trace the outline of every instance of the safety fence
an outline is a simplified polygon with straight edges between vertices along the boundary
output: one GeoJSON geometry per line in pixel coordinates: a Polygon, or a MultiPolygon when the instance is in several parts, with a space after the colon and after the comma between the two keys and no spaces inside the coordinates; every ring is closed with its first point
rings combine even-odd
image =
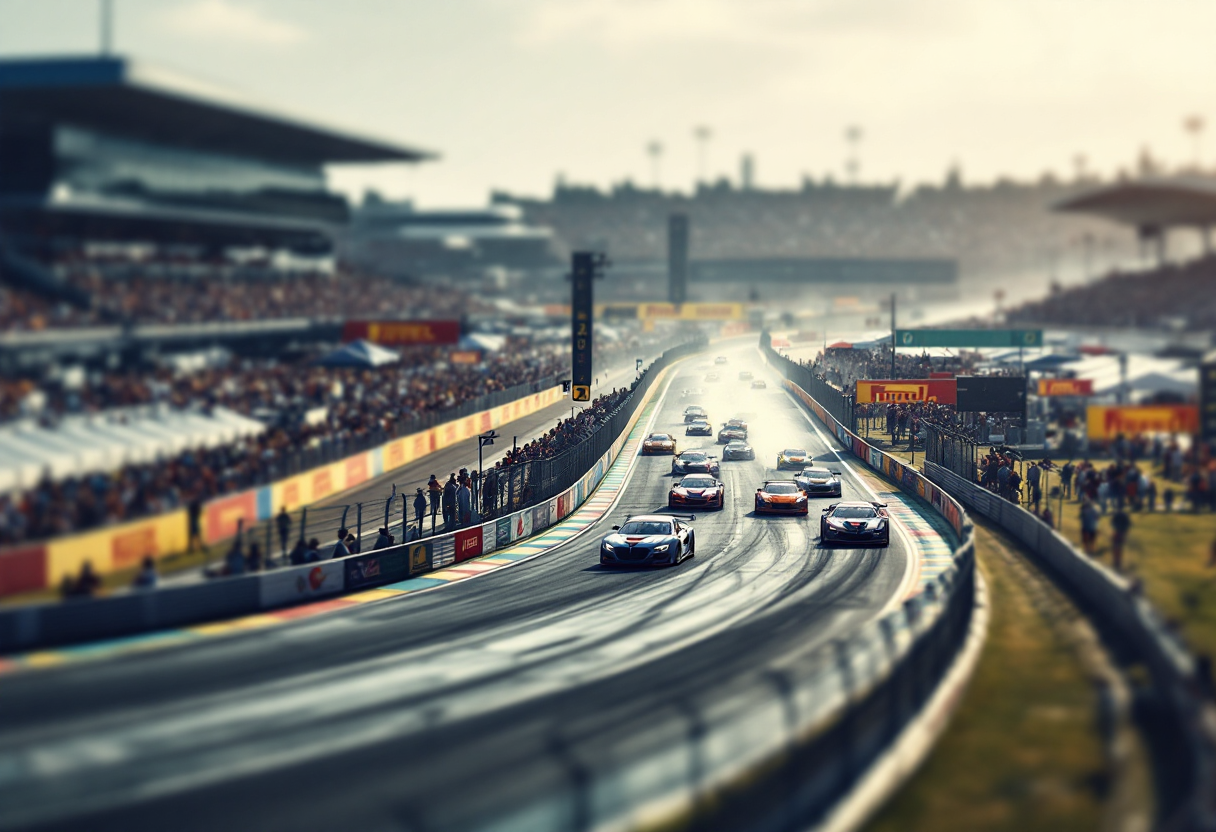
{"type": "Polygon", "coordinates": [[[980,458],[980,445],[976,440],[962,433],[940,425],[926,423],[924,427],[925,433],[925,459],[962,477],[970,482],[974,482],[977,475],[980,458]]]}
{"type": "Polygon", "coordinates": [[[800,364],[772,349],[771,344],[771,335],[766,331],[761,333],[761,347],[765,352],[767,360],[786,378],[808,394],[817,402],[819,407],[831,415],[836,422],[852,431],[856,431],[855,397],[846,393],[815,375],[809,367],[800,364]]]}
{"type": "MultiPolygon", "coordinates": [[[[588,440],[591,448],[600,448],[598,456],[579,455],[552,469],[523,506],[487,522],[369,552],[244,575],[221,577],[204,583],[59,603],[0,609],[0,653],[109,638],[246,615],[400,581],[504,548],[560,522],[588,499],[618,456],[642,404],[662,370],[673,362],[705,347],[701,340],[665,351],[635,385],[632,392],[588,440]],[[587,460],[585,469],[575,472],[572,466],[579,460],[587,460]]],[[[323,522],[334,523],[334,514],[323,522]]]]}
{"type": "Polygon", "coordinates": [[[924,467],[926,475],[973,511],[989,519],[1033,552],[1121,655],[1149,669],[1153,690],[1142,693],[1153,723],[1153,753],[1161,770],[1170,772],[1168,777],[1158,778],[1159,823],[1154,827],[1169,832],[1216,831],[1216,710],[1209,664],[1197,660],[1130,581],[1090,558],[1033,513],[973,482],[974,468],[967,478],[939,463],[927,460],[924,467]]]}

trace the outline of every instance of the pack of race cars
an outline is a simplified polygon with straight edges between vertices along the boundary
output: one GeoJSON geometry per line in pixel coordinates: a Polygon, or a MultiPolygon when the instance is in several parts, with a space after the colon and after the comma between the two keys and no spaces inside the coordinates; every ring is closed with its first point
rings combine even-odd
{"type": "MultiPolygon", "coordinates": [[[[813,501],[819,513],[819,544],[825,547],[835,545],[888,547],[890,542],[890,519],[885,503],[842,499],[841,471],[816,463],[804,447],[783,448],[775,460],[776,471],[794,470],[793,478],[765,480],[754,493],[753,516],[790,515],[809,518],[813,501]],[[818,501],[822,498],[836,498],[825,507],[818,501]]],[[[723,423],[717,435],[720,456],[702,449],[678,450],[675,436],[667,432],[654,432],[643,439],[641,453],[672,455],[671,474],[675,479],[668,492],[667,507],[671,511],[723,510],[727,502],[726,485],[721,479],[721,462],[756,459],[756,452],[748,443],[748,423],[736,417],[723,423]]],[[[657,514],[630,517],[601,542],[600,565],[674,565],[695,554],[695,536],[689,524],[693,516],[657,514]]],[[[707,411],[699,405],[690,405],[685,412],[686,435],[713,435],[707,411]]]]}

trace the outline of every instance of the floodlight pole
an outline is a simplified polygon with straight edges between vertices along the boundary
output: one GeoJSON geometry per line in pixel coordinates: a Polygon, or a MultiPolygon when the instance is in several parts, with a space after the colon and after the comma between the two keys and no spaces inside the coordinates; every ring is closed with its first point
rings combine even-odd
{"type": "Polygon", "coordinates": [[[112,53],[112,24],[113,0],[100,0],[100,17],[101,53],[103,57],[109,57],[112,53]]]}
{"type": "Polygon", "coordinates": [[[891,305],[891,378],[893,380],[897,379],[896,372],[896,293],[892,292],[890,305],[891,305]]]}

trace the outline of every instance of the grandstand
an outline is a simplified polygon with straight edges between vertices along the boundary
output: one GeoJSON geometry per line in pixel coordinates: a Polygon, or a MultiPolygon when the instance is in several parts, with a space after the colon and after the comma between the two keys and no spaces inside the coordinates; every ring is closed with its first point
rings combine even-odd
{"type": "MultiPolygon", "coordinates": [[[[11,354],[27,349],[46,351],[47,341],[20,334],[67,326],[98,328],[90,334],[79,333],[56,349],[89,356],[119,348],[133,325],[207,324],[188,345],[224,340],[225,330],[242,339],[261,326],[280,331],[279,319],[340,319],[349,315],[426,314],[436,293],[404,295],[401,282],[350,270],[334,260],[334,237],[351,215],[344,197],[327,190],[324,167],[333,164],[383,162],[416,163],[434,155],[409,146],[354,135],[261,108],[124,58],[0,60],[0,229],[0,318],[5,328],[5,366],[20,364],[11,354]]],[[[296,337],[307,337],[310,328],[300,325],[296,337]]]]}

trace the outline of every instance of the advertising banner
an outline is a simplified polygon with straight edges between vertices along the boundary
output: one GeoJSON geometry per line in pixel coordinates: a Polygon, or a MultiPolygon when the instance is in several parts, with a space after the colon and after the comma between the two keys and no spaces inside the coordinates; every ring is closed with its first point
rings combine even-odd
{"type": "Polygon", "coordinates": [[[896,347],[1003,348],[1039,348],[1043,346],[1043,333],[1041,329],[1011,329],[1003,330],[981,329],[928,329],[908,330],[896,329],[896,347]]]}
{"type": "Polygon", "coordinates": [[[458,531],[455,535],[455,561],[460,562],[478,556],[482,554],[482,527],[477,527],[458,531]]]}
{"type": "Polygon", "coordinates": [[[404,579],[410,574],[410,565],[408,547],[397,547],[379,552],[345,558],[340,562],[345,564],[345,577],[347,590],[376,585],[404,579]]]}
{"type": "Polygon", "coordinates": [[[549,526],[549,505],[547,503],[532,508],[532,531],[537,532],[549,526]]]}
{"type": "Polygon", "coordinates": [[[638,318],[645,320],[723,321],[741,320],[744,316],[744,305],[737,303],[684,303],[677,306],[670,303],[649,303],[638,305],[638,318]]]}
{"type": "Polygon", "coordinates": [[[429,571],[432,567],[432,547],[430,541],[418,541],[407,544],[407,549],[410,575],[415,575],[429,571]]]}
{"type": "Polygon", "coordinates": [[[1203,439],[1210,441],[1216,441],[1216,353],[1210,353],[1205,358],[1200,367],[1200,406],[1201,432],[1203,439]]]}
{"type": "Polygon", "coordinates": [[[956,379],[957,389],[957,408],[959,412],[1014,412],[1021,413],[1025,411],[1026,391],[1026,380],[1023,376],[1011,377],[987,376],[960,376],[956,379]]]}
{"type": "Polygon", "coordinates": [[[451,565],[455,559],[455,545],[453,537],[448,536],[437,539],[432,542],[432,560],[434,568],[439,568],[451,565]]]}
{"type": "Polygon", "coordinates": [[[1089,379],[1051,379],[1045,378],[1038,381],[1038,395],[1042,397],[1061,396],[1093,396],[1093,381],[1089,379]]]}
{"type": "Polygon", "coordinates": [[[235,535],[240,521],[243,520],[247,528],[257,521],[256,492],[251,490],[214,500],[206,504],[203,510],[202,529],[205,540],[210,544],[235,535]]]}
{"type": "Polygon", "coordinates": [[[1118,406],[1089,405],[1087,415],[1087,435],[1092,440],[1114,439],[1121,434],[1128,437],[1144,434],[1161,434],[1196,433],[1199,429],[1199,408],[1195,405],[1164,405],[1118,406]]]}
{"type": "Polygon", "coordinates": [[[508,547],[512,540],[512,535],[513,517],[504,517],[497,520],[495,526],[496,548],[500,550],[508,547]]]}
{"type": "Polygon", "coordinates": [[[258,576],[259,601],[262,608],[270,608],[288,605],[341,592],[344,585],[344,565],[340,560],[320,563],[261,573],[258,576]]]}
{"type": "Polygon", "coordinates": [[[877,380],[856,381],[856,402],[861,403],[900,403],[930,401],[945,404],[954,404],[956,400],[956,382],[952,379],[877,380]]]}
{"type": "Polygon", "coordinates": [[[459,342],[461,331],[460,320],[422,320],[418,321],[346,321],[343,327],[342,340],[346,342],[363,339],[385,346],[430,345],[453,345],[459,342]]]}
{"type": "Polygon", "coordinates": [[[42,589],[48,586],[47,577],[47,551],[43,544],[8,549],[0,555],[0,596],[42,589]]]}
{"type": "Polygon", "coordinates": [[[513,516],[513,524],[511,530],[511,543],[531,535],[533,526],[533,510],[524,510],[513,516]]]}
{"type": "Polygon", "coordinates": [[[481,526],[482,554],[488,554],[497,550],[498,545],[497,542],[497,522],[491,521],[481,526]]]}

